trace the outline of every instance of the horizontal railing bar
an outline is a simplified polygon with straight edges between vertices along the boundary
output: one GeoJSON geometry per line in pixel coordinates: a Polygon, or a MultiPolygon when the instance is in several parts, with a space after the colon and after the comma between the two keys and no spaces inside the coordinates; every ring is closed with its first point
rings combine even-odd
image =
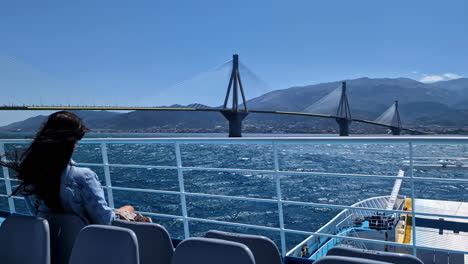
{"type": "Polygon", "coordinates": [[[226,225],[233,226],[244,227],[258,229],[270,231],[274,231],[279,232],[281,228],[269,227],[257,225],[245,224],[229,222],[225,221],[221,221],[217,220],[207,219],[192,217],[187,217],[188,220],[193,221],[209,223],[226,225]]]}
{"type": "MultiPolygon", "coordinates": [[[[399,213],[402,214],[408,213],[407,211],[393,210],[381,209],[377,208],[357,207],[338,205],[327,204],[306,202],[299,202],[286,200],[282,200],[282,204],[287,204],[305,206],[323,208],[339,209],[343,210],[346,209],[359,210],[363,210],[377,212],[399,213]]],[[[273,203],[277,203],[277,199],[255,198],[250,197],[234,196],[218,195],[198,193],[194,193],[186,192],[185,194],[188,196],[196,196],[208,198],[214,198],[236,200],[240,200],[258,202],[273,203]]],[[[468,217],[465,218],[468,219],[468,217]]]]}
{"type": "MultiPolygon", "coordinates": [[[[228,196],[212,194],[196,193],[185,192],[185,195],[190,196],[198,197],[215,198],[221,199],[240,200],[260,202],[268,202],[272,203],[277,201],[272,199],[258,198],[247,197],[237,196],[228,196]]],[[[110,187],[103,186],[104,189],[109,189],[127,191],[141,192],[154,193],[163,194],[178,195],[182,194],[178,191],[171,191],[151,189],[144,189],[124,187],[118,187],[114,186],[110,187]]]]}
{"type": "MultiPolygon", "coordinates": [[[[338,205],[318,203],[286,200],[282,200],[283,204],[287,204],[301,206],[305,206],[321,208],[339,209],[343,210],[347,209],[352,210],[361,210],[375,212],[397,213],[402,214],[408,214],[408,211],[395,210],[391,210],[376,208],[359,207],[355,207],[344,205],[338,205]]],[[[258,198],[238,196],[231,196],[211,194],[197,193],[186,192],[185,194],[188,196],[201,197],[222,199],[239,200],[255,202],[277,203],[277,199],[258,198]]],[[[109,189],[125,191],[143,192],[152,193],[175,195],[180,195],[180,192],[176,191],[172,191],[151,189],[132,188],[126,187],[109,187],[103,186],[104,189],[109,189]]],[[[468,217],[464,216],[449,215],[443,214],[433,214],[420,212],[416,212],[416,215],[422,216],[437,217],[451,218],[464,219],[468,219],[468,217]]],[[[18,199],[23,199],[23,197],[17,197],[13,196],[18,199]]],[[[3,197],[7,197],[7,195],[0,195],[3,197]]]]}
{"type": "Polygon", "coordinates": [[[258,198],[239,196],[231,196],[221,195],[211,194],[197,193],[185,192],[186,195],[189,196],[199,197],[212,198],[224,199],[235,200],[251,201],[258,202],[273,203],[277,204],[277,200],[275,199],[262,198],[258,198]]]}
{"type": "MultiPolygon", "coordinates": [[[[392,213],[405,214],[411,214],[411,211],[391,210],[375,208],[360,207],[356,207],[341,205],[324,204],[320,203],[302,202],[291,201],[283,200],[284,205],[285,204],[290,204],[302,206],[316,207],[323,208],[340,209],[345,210],[343,209],[356,210],[372,211],[392,213]]],[[[468,216],[447,215],[443,214],[435,214],[419,212],[415,212],[415,215],[423,216],[436,217],[452,218],[463,219],[468,220],[468,216]]]]}
{"type": "Polygon", "coordinates": [[[14,178],[6,178],[0,177],[0,180],[13,181],[18,182],[21,180],[14,178]]]}
{"type": "MultiPolygon", "coordinates": [[[[386,179],[390,179],[394,180],[397,176],[380,175],[360,174],[337,173],[315,172],[306,172],[284,171],[278,171],[278,173],[285,175],[299,175],[322,176],[349,177],[347,178],[367,178],[386,179]]],[[[248,173],[275,173],[274,171],[270,170],[235,169],[215,168],[197,167],[183,167],[180,169],[186,170],[209,171],[241,172],[248,173]]],[[[468,183],[468,179],[441,178],[425,177],[414,177],[414,180],[418,181],[422,181],[456,183],[468,183]]],[[[170,166],[140,165],[123,164],[108,164],[109,167],[137,168],[171,169],[176,170],[178,167],[170,166]]],[[[100,167],[104,167],[104,164],[96,163],[77,163],[77,165],[82,166],[100,167]]],[[[19,179],[13,178],[4,178],[0,177],[0,180],[19,181],[19,179]]],[[[411,179],[403,177],[402,180],[406,181],[411,179]]]]}
{"type": "MultiPolygon", "coordinates": [[[[229,172],[246,173],[265,173],[270,174],[279,173],[283,175],[291,175],[314,176],[334,177],[355,178],[371,178],[389,180],[401,179],[404,181],[410,181],[410,178],[406,177],[401,177],[386,175],[358,174],[341,173],[319,172],[308,172],[286,171],[280,171],[276,172],[272,170],[264,170],[242,169],[220,168],[194,167],[183,167],[179,168],[185,171],[189,170],[204,171],[229,172]]],[[[177,170],[177,167],[173,166],[140,165],[124,164],[109,164],[109,167],[137,168],[169,169],[173,170],[177,170]]],[[[452,183],[468,183],[468,179],[441,178],[421,177],[414,177],[414,180],[419,181],[443,182],[452,183]]],[[[90,166],[103,167],[105,164],[93,163],[77,163],[77,165],[82,166],[90,166]]]]}
{"type": "MultiPolygon", "coordinates": [[[[86,138],[81,140],[80,143],[87,144],[96,144],[100,143],[121,144],[131,143],[135,144],[162,143],[172,144],[176,143],[187,144],[199,143],[210,144],[218,144],[222,143],[229,144],[241,144],[245,143],[270,144],[274,141],[279,144],[312,144],[316,143],[321,144],[403,144],[411,143],[416,144],[468,144],[468,137],[442,137],[422,136],[376,137],[358,137],[353,136],[349,137],[253,137],[231,138],[86,138]]],[[[0,143],[29,143],[32,139],[0,139],[0,143]]]]}
{"type": "Polygon", "coordinates": [[[102,188],[107,189],[117,190],[126,191],[139,192],[154,193],[163,194],[176,195],[180,195],[180,192],[176,191],[159,190],[155,189],[145,189],[137,188],[125,187],[111,186],[113,187],[102,186],[102,188]]]}
{"type": "MultiPolygon", "coordinates": [[[[287,204],[305,206],[323,208],[342,209],[340,210],[347,209],[353,209],[362,210],[360,209],[371,211],[383,212],[396,213],[407,213],[406,211],[390,210],[375,208],[357,207],[337,205],[317,203],[305,202],[282,200],[282,204],[287,204]]],[[[277,199],[257,198],[238,196],[216,195],[212,194],[194,193],[186,193],[186,195],[191,196],[196,196],[208,198],[214,198],[234,200],[238,200],[258,202],[273,203],[277,203],[277,199]]]]}
{"type": "MultiPolygon", "coordinates": [[[[375,212],[397,213],[400,214],[407,214],[411,213],[407,211],[395,210],[391,210],[376,208],[359,207],[355,207],[344,205],[338,205],[318,203],[295,201],[286,200],[282,200],[283,204],[287,204],[301,206],[305,206],[321,208],[325,208],[345,210],[345,209],[352,210],[361,210],[375,212]]],[[[277,203],[277,199],[257,198],[238,196],[231,196],[211,194],[196,193],[186,192],[185,195],[189,196],[211,198],[223,199],[236,200],[251,201],[252,202],[277,203]]],[[[180,195],[180,192],[175,191],[171,191],[150,189],[145,189],[122,187],[109,187],[103,186],[104,189],[110,188],[116,190],[142,192],[163,194],[176,195],[180,195]]],[[[440,214],[434,214],[419,212],[414,213],[420,216],[439,217],[448,218],[467,219],[468,221],[468,216],[463,216],[440,214]]],[[[18,197],[14,196],[14,198],[21,199],[25,199],[22,197],[18,197]]],[[[7,197],[7,195],[0,195],[0,196],[7,197]]]]}
{"type": "Polygon", "coordinates": [[[341,239],[350,240],[360,241],[386,245],[401,246],[412,247],[412,245],[399,243],[397,242],[385,241],[370,239],[354,237],[350,237],[346,236],[329,234],[316,232],[303,231],[299,230],[289,229],[285,229],[285,231],[290,233],[297,234],[320,236],[322,237],[337,238],[341,239]]]}
{"type": "Polygon", "coordinates": [[[415,157],[412,159],[443,159],[454,160],[452,159],[461,160],[468,160],[468,157],[444,157],[432,156],[434,157],[426,156],[418,156],[420,157],[415,157]]]}
{"type": "MultiPolygon", "coordinates": [[[[272,170],[263,170],[247,169],[225,168],[219,168],[197,167],[181,167],[180,169],[186,171],[190,170],[203,171],[230,172],[255,173],[264,173],[271,174],[278,173],[288,175],[302,175],[325,176],[348,177],[348,176],[355,177],[367,178],[371,177],[385,179],[391,179],[393,180],[397,178],[397,176],[383,175],[359,174],[339,173],[317,172],[308,172],[286,171],[280,171],[276,172],[272,170]]],[[[133,168],[137,168],[168,169],[177,170],[178,168],[174,166],[143,165],[123,164],[109,164],[106,166],[112,167],[133,168]]],[[[102,167],[105,165],[98,163],[77,163],[77,165],[82,166],[89,166],[102,167]]]]}
{"type": "MultiPolygon", "coordinates": [[[[441,164],[414,164],[413,166],[414,168],[423,169],[429,169],[434,170],[432,169],[451,170],[466,170],[468,167],[468,165],[460,165],[462,166],[450,164],[445,165],[441,164]]],[[[407,165],[401,166],[406,169],[410,167],[407,165]]]]}
{"type": "Polygon", "coordinates": [[[389,179],[394,180],[399,178],[397,176],[387,175],[381,175],[361,174],[340,173],[320,172],[309,172],[305,171],[301,172],[295,171],[280,171],[282,170],[278,171],[279,174],[288,175],[301,175],[308,176],[306,175],[313,176],[339,177],[352,178],[368,178],[385,179],[389,179]]]}
{"type": "MultiPolygon", "coordinates": [[[[360,207],[356,207],[344,205],[337,205],[320,203],[306,202],[286,200],[282,200],[282,204],[287,204],[299,206],[305,206],[321,208],[325,208],[345,210],[345,209],[352,210],[360,210],[374,212],[399,213],[397,214],[408,214],[412,213],[408,211],[396,210],[389,210],[381,208],[360,207]]],[[[222,199],[235,200],[239,200],[255,202],[272,203],[276,204],[278,200],[274,199],[262,198],[258,198],[239,196],[232,196],[212,194],[185,192],[185,196],[189,196],[211,198],[222,199]]],[[[155,193],[176,195],[180,195],[180,192],[174,191],[169,191],[150,189],[127,188],[125,187],[102,187],[105,188],[110,188],[118,190],[126,191],[130,191],[155,193]]],[[[415,215],[423,216],[436,217],[454,218],[461,219],[467,219],[468,221],[468,216],[462,216],[439,214],[435,214],[419,212],[416,212],[415,215]]]]}
{"type": "MultiPolygon", "coordinates": [[[[410,181],[410,177],[402,177],[383,175],[375,175],[357,174],[335,173],[331,173],[309,172],[302,172],[284,171],[280,171],[277,173],[288,175],[299,175],[322,176],[338,177],[353,178],[370,178],[381,179],[388,180],[386,179],[397,180],[410,181]]],[[[468,183],[468,179],[441,178],[425,177],[414,177],[414,181],[422,181],[441,182],[445,182],[452,183],[450,182],[463,183],[468,183]]]]}
{"type": "Polygon", "coordinates": [[[135,211],[135,212],[143,215],[147,215],[159,217],[175,219],[182,219],[182,216],[173,215],[167,214],[155,213],[143,211],[135,211]]]}
{"type": "MultiPolygon", "coordinates": [[[[417,176],[413,177],[414,182],[415,181],[426,182],[437,182],[456,183],[468,183],[468,179],[463,179],[445,178],[438,178],[420,177],[416,177],[417,176]]],[[[409,180],[409,178],[402,178],[402,180],[409,180]]]]}
{"type": "Polygon", "coordinates": [[[353,210],[361,210],[375,212],[400,213],[398,214],[408,214],[408,211],[394,210],[390,210],[377,208],[363,207],[357,207],[342,205],[324,204],[322,203],[304,202],[297,201],[283,200],[283,204],[287,204],[301,206],[305,206],[321,208],[339,209],[342,210],[348,209],[353,210]]]}
{"type": "MultiPolygon", "coordinates": [[[[170,169],[177,170],[177,167],[175,166],[168,166],[150,165],[146,165],[126,164],[108,164],[107,166],[111,167],[132,168],[136,168],[145,169],[149,168],[154,169],[170,169]]],[[[98,163],[76,163],[77,166],[81,166],[98,167],[104,167],[104,164],[98,163]]]]}
{"type": "MultiPolygon", "coordinates": [[[[338,205],[318,203],[283,200],[282,201],[283,204],[288,204],[292,205],[313,207],[322,208],[338,209],[343,210],[347,209],[350,210],[361,210],[373,212],[381,212],[392,213],[405,214],[409,214],[412,212],[397,210],[390,210],[377,208],[363,207],[355,207],[343,205],[338,205]]],[[[276,204],[277,200],[275,199],[257,198],[237,196],[230,196],[211,194],[196,193],[186,192],[185,195],[187,196],[200,197],[220,199],[239,200],[255,202],[260,202],[276,204]]],[[[109,187],[103,186],[104,189],[110,188],[110,189],[126,191],[142,192],[163,194],[176,195],[180,195],[180,192],[174,191],[170,191],[150,189],[143,189],[123,187],[109,187]]],[[[468,216],[463,216],[440,214],[435,214],[419,212],[415,212],[415,216],[422,216],[435,217],[450,218],[463,219],[468,220],[468,216]]],[[[23,197],[13,196],[13,198],[20,199],[24,199],[23,197]]],[[[1,195],[0,193],[0,197],[9,197],[6,195],[1,195]]]]}
{"type": "MultiPolygon", "coordinates": [[[[22,200],[26,199],[24,197],[16,196],[11,196],[11,197],[15,199],[22,200]]],[[[10,196],[9,195],[0,194],[0,198],[1,197],[9,198],[10,196]]]]}

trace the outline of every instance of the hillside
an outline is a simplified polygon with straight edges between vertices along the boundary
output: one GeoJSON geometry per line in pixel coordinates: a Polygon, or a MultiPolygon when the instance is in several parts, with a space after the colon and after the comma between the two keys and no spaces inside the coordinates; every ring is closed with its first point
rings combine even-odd
{"type": "MultiPolygon", "coordinates": [[[[406,78],[382,78],[378,79],[360,78],[347,81],[348,96],[354,118],[374,120],[392,104],[394,100],[399,100],[402,123],[408,127],[468,127],[468,79],[466,78],[427,84],[406,78]]],[[[214,131],[225,130],[227,123],[220,113],[200,112],[170,112],[134,111],[126,113],[120,113],[101,111],[75,111],[91,129],[102,129],[114,131],[160,131],[164,130],[187,131],[214,131]]],[[[247,102],[249,109],[262,110],[276,110],[300,112],[341,85],[338,81],[272,91],[247,102]]],[[[337,129],[333,121],[317,118],[313,118],[271,115],[249,114],[244,123],[247,129],[263,131],[279,130],[292,131],[324,131],[337,129]]],[[[45,117],[38,116],[0,127],[0,131],[29,131],[37,129],[45,117]]],[[[352,124],[356,129],[363,125],[352,124]]]]}

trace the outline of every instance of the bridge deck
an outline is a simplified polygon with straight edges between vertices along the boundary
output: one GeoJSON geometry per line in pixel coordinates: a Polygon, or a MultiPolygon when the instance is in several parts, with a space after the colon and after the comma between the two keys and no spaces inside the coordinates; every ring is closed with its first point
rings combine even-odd
{"type": "MultiPolygon", "coordinates": [[[[38,110],[50,110],[54,111],[61,110],[98,110],[121,111],[133,111],[137,110],[146,111],[187,111],[210,112],[222,112],[231,111],[231,109],[217,108],[182,108],[160,107],[138,107],[116,106],[0,106],[0,110],[5,110],[9,111],[14,110],[23,110],[27,111],[38,110]]],[[[279,114],[288,115],[305,116],[327,118],[335,119],[340,117],[332,115],[327,115],[310,113],[294,112],[283,111],[263,110],[248,110],[246,111],[238,111],[241,112],[253,113],[268,114],[279,114]]],[[[399,128],[394,126],[390,125],[367,120],[357,119],[354,118],[349,120],[351,121],[358,122],[380,126],[390,128],[399,128]]],[[[423,134],[427,134],[427,133],[410,129],[404,128],[399,129],[414,133],[423,134]]]]}

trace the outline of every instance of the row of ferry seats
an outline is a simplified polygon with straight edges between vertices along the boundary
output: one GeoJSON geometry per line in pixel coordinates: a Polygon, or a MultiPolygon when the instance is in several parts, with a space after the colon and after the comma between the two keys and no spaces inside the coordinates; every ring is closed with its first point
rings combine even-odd
{"type": "MultiPolygon", "coordinates": [[[[170,264],[174,250],[169,233],[165,228],[157,224],[151,223],[146,223],[132,222],[121,220],[114,220],[113,226],[129,229],[135,233],[138,242],[139,264],[155,264],[153,263],[170,264]]],[[[69,263],[70,257],[79,233],[85,226],[84,222],[75,214],[64,214],[44,213],[39,215],[47,220],[50,226],[51,250],[51,264],[58,264],[69,263]]],[[[93,240],[87,243],[95,244],[93,240]]]]}
{"type": "Polygon", "coordinates": [[[5,219],[0,227],[0,263],[11,264],[22,264],[26,263],[45,264],[50,264],[50,251],[49,228],[47,221],[39,217],[31,216],[12,215],[5,219]]]}
{"type": "MultiPolygon", "coordinates": [[[[120,240],[125,240],[125,236],[130,237],[118,229],[131,230],[137,241],[139,264],[173,264],[186,263],[187,258],[192,263],[217,264],[221,262],[237,264],[256,264],[249,261],[252,254],[246,245],[224,240],[204,238],[190,238],[180,243],[175,251],[169,233],[163,226],[153,223],[132,222],[121,220],[115,220],[112,227],[92,225],[84,228],[84,224],[78,216],[71,214],[58,214],[48,213],[40,216],[47,219],[51,226],[52,264],[68,263],[73,264],[87,263],[92,264],[115,263],[126,263],[123,258],[117,257],[118,262],[110,261],[106,256],[116,257],[112,252],[125,252],[125,248],[117,250],[118,245],[114,244],[120,240]],[[91,252],[86,249],[91,247],[97,250],[91,252]],[[109,249],[110,253],[103,253],[109,249]],[[101,260],[98,256],[104,256],[101,260]]],[[[270,239],[277,256],[279,257],[276,247],[270,239]]],[[[134,251],[130,250],[125,256],[131,256],[134,251]]],[[[130,258],[128,263],[133,263],[130,258]]],[[[211,231],[213,235],[217,231],[211,231]]],[[[279,262],[267,262],[273,264],[279,262]]],[[[126,244],[131,244],[131,241],[126,244]]]]}
{"type": "MultiPolygon", "coordinates": [[[[76,215],[58,214],[48,214],[41,217],[14,215],[7,218],[0,227],[0,262],[7,264],[21,264],[26,263],[49,264],[63,263],[78,264],[100,264],[111,263],[134,264],[148,264],[152,263],[167,264],[181,264],[186,263],[199,264],[283,264],[282,259],[274,242],[265,237],[216,231],[208,231],[205,238],[190,238],[183,241],[174,249],[170,236],[166,229],[158,224],[131,222],[119,220],[114,221],[113,226],[92,225],[85,227],[82,221],[76,215]]],[[[388,263],[423,264],[418,258],[410,255],[385,252],[380,252],[342,247],[335,247],[328,252],[327,256],[313,262],[317,264],[335,263],[340,264],[351,264],[356,263],[379,264],[388,263]]]]}
{"type": "MultiPolygon", "coordinates": [[[[251,247],[254,243],[249,244],[218,236],[223,232],[213,231],[207,232],[207,238],[190,238],[183,241],[176,247],[175,251],[168,231],[161,225],[150,223],[132,222],[120,220],[114,220],[113,225],[130,229],[135,232],[139,246],[140,264],[157,264],[175,264],[190,263],[195,264],[199,263],[208,264],[217,264],[221,263],[226,264],[281,264],[281,258],[276,247],[271,240],[269,246],[278,257],[279,262],[258,262],[252,253],[256,247],[251,247]]],[[[264,249],[265,247],[261,245],[259,249],[264,249]]],[[[263,253],[268,254],[270,251],[263,253]]]]}
{"type": "Polygon", "coordinates": [[[86,227],[80,232],[76,241],[71,255],[70,264],[104,264],[108,263],[133,264],[143,263],[164,264],[217,264],[221,263],[226,264],[256,264],[252,253],[246,245],[239,243],[225,240],[209,238],[190,238],[183,241],[173,251],[171,242],[169,235],[163,227],[157,224],[119,221],[115,221],[113,226],[109,226],[91,225],[86,227]],[[174,254],[169,254],[171,250],[174,254]]]}

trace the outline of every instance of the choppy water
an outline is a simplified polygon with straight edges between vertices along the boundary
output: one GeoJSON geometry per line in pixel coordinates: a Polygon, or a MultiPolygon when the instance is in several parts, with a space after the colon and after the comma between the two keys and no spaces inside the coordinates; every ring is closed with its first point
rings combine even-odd
{"type": "MultiPolygon", "coordinates": [[[[396,175],[403,160],[407,159],[409,148],[405,145],[278,145],[278,149],[280,170],[370,174],[379,175],[396,175]]],[[[347,205],[375,196],[389,195],[393,186],[394,180],[332,177],[334,176],[318,176],[282,175],[281,180],[283,199],[288,200],[347,205]]],[[[181,144],[183,166],[267,170],[273,170],[273,153],[270,145],[226,144],[222,145],[202,144],[181,144]]],[[[276,194],[274,176],[266,173],[247,173],[184,171],[185,188],[187,192],[241,196],[276,199],[276,194]]],[[[211,199],[187,196],[188,215],[193,217],[240,223],[278,227],[278,209],[276,204],[231,200],[211,199]]],[[[108,144],[109,164],[130,164],[176,166],[174,144],[108,144]]],[[[179,187],[177,171],[173,170],[130,168],[111,168],[112,186],[178,191],[179,187]]],[[[114,191],[115,206],[131,204],[141,211],[175,215],[181,215],[180,199],[178,195],[173,195],[137,192],[114,191]]],[[[336,215],[340,210],[290,205],[284,205],[285,228],[301,230],[315,231],[336,215]]],[[[433,182],[417,182],[415,193],[417,198],[463,201],[468,201],[468,184],[449,184],[433,182]]],[[[414,156],[435,157],[443,156],[456,157],[467,157],[467,147],[451,145],[415,145],[414,156]]],[[[197,222],[190,222],[190,230],[192,235],[198,236],[211,229],[218,229],[230,231],[265,235],[278,242],[279,234],[275,232],[233,227],[197,222]]],[[[100,146],[96,144],[81,144],[77,149],[73,157],[75,161],[83,163],[102,163],[100,146]]],[[[91,134],[87,137],[150,137],[221,136],[212,134],[91,134]]],[[[153,218],[153,220],[165,226],[174,237],[183,237],[182,221],[163,218],[153,218]]],[[[415,177],[426,177],[467,178],[466,171],[453,171],[443,174],[439,171],[422,171],[416,170],[415,177]]],[[[288,250],[306,237],[306,236],[286,234],[288,250]]],[[[409,181],[404,181],[399,194],[409,195],[410,191],[409,181]]],[[[0,138],[23,138],[29,135],[14,133],[12,134],[0,134],[0,138]]],[[[104,180],[103,169],[98,167],[91,168],[104,180]]],[[[0,209],[7,209],[6,199],[0,197],[0,209]]],[[[15,202],[20,212],[25,210],[21,200],[15,202]]],[[[0,193],[5,193],[3,181],[0,185],[0,193]]],[[[7,151],[12,151],[15,146],[6,145],[7,151]]]]}

